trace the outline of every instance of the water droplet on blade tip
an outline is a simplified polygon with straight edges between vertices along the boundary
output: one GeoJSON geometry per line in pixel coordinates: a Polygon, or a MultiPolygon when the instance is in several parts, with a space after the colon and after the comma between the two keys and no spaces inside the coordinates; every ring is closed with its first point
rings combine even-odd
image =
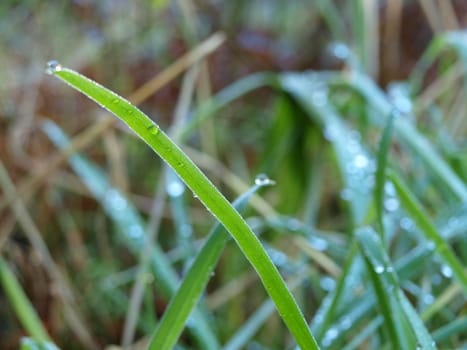
{"type": "Polygon", "coordinates": [[[256,176],[255,180],[255,184],[259,186],[270,186],[275,184],[275,181],[270,179],[266,174],[260,174],[256,176]]]}
{"type": "Polygon", "coordinates": [[[61,65],[58,61],[54,60],[52,60],[47,62],[46,73],[50,75],[54,75],[53,74],[62,70],[62,66],[61,65]]]}

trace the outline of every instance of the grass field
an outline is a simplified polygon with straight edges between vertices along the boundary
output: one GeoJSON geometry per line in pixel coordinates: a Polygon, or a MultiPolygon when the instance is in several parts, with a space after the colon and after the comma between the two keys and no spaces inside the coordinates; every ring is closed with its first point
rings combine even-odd
{"type": "Polygon", "coordinates": [[[7,0],[0,5],[2,84],[0,110],[0,349],[249,349],[467,349],[467,97],[467,7],[463,1],[258,1],[242,1],[50,2],[30,1],[19,4],[7,0]]]}

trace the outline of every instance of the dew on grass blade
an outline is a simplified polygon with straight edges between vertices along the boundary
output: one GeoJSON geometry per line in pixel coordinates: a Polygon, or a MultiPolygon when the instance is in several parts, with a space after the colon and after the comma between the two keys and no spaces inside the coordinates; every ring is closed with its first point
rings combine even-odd
{"type": "Polygon", "coordinates": [[[375,266],[374,271],[378,274],[382,274],[385,270],[384,266],[380,265],[376,265],[378,266],[375,266]]]}
{"type": "Polygon", "coordinates": [[[442,265],[441,270],[442,275],[447,278],[452,278],[453,274],[452,268],[447,265],[442,265]]]}
{"type": "Polygon", "coordinates": [[[59,62],[55,60],[52,60],[47,62],[46,73],[50,75],[54,75],[53,74],[62,70],[62,66],[59,62]]]}
{"type": "Polygon", "coordinates": [[[159,127],[157,125],[153,124],[152,124],[148,126],[147,129],[152,135],[156,135],[159,131],[159,127]]]}
{"type": "Polygon", "coordinates": [[[340,60],[345,60],[349,58],[350,54],[350,50],[348,46],[341,42],[333,42],[335,43],[331,43],[328,47],[329,50],[333,56],[340,60]]]}
{"type": "Polygon", "coordinates": [[[275,181],[270,179],[266,174],[260,174],[256,176],[255,180],[255,184],[258,186],[270,186],[275,185],[275,181]]]}

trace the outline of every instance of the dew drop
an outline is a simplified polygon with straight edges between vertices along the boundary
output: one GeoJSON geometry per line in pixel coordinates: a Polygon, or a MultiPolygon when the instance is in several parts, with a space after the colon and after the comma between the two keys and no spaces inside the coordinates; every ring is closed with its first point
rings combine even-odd
{"type": "Polygon", "coordinates": [[[59,62],[55,60],[52,60],[47,62],[46,73],[50,75],[52,75],[62,70],[62,66],[59,62]]]}
{"type": "Polygon", "coordinates": [[[181,196],[184,192],[185,188],[183,184],[177,179],[169,182],[166,189],[169,196],[173,197],[177,197],[181,196]]]}
{"type": "Polygon", "coordinates": [[[447,278],[451,278],[453,276],[453,272],[451,268],[447,265],[442,265],[441,270],[442,275],[446,277],[447,278]]]}
{"type": "Polygon", "coordinates": [[[114,98],[112,101],[113,104],[119,104],[120,100],[118,98],[114,98]]]}
{"type": "Polygon", "coordinates": [[[266,174],[260,174],[256,176],[255,180],[255,184],[258,186],[270,186],[275,184],[275,181],[270,179],[266,174]]]}
{"type": "Polygon", "coordinates": [[[425,245],[426,249],[430,251],[434,251],[436,247],[436,244],[432,241],[428,241],[425,245]]]}
{"type": "Polygon", "coordinates": [[[350,55],[350,50],[348,46],[343,43],[339,42],[335,42],[337,43],[332,43],[329,48],[332,54],[338,59],[342,60],[346,60],[350,55]]]}
{"type": "Polygon", "coordinates": [[[378,265],[375,267],[375,271],[377,274],[381,274],[383,273],[385,269],[384,266],[380,265],[378,265]]]}
{"type": "Polygon", "coordinates": [[[384,207],[386,211],[391,212],[396,211],[399,207],[399,200],[398,202],[397,198],[387,198],[384,202],[384,207]]]}
{"type": "Polygon", "coordinates": [[[158,126],[157,126],[153,124],[151,124],[151,125],[147,127],[147,129],[152,135],[156,135],[159,131],[159,130],[158,126]]]}
{"type": "Polygon", "coordinates": [[[328,276],[326,276],[320,279],[320,285],[323,290],[328,291],[332,291],[335,287],[336,283],[335,280],[328,276]]]}

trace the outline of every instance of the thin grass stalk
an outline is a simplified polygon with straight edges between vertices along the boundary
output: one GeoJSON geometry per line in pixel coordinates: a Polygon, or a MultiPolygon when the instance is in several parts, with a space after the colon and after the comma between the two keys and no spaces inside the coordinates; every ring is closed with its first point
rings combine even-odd
{"type": "Polygon", "coordinates": [[[59,78],[77,90],[81,92],[111,112],[123,121],[134,131],[167,163],[171,166],[205,206],[224,226],[234,238],[245,256],[255,268],[267,291],[274,301],[281,316],[298,343],[304,349],[317,349],[318,347],[308,328],[303,316],[293,297],[282,278],[258,239],[243,219],[220,192],[174,142],[148,117],[126,100],[95,82],[71,70],[63,67],[54,61],[49,63],[48,72],[59,78]]]}

